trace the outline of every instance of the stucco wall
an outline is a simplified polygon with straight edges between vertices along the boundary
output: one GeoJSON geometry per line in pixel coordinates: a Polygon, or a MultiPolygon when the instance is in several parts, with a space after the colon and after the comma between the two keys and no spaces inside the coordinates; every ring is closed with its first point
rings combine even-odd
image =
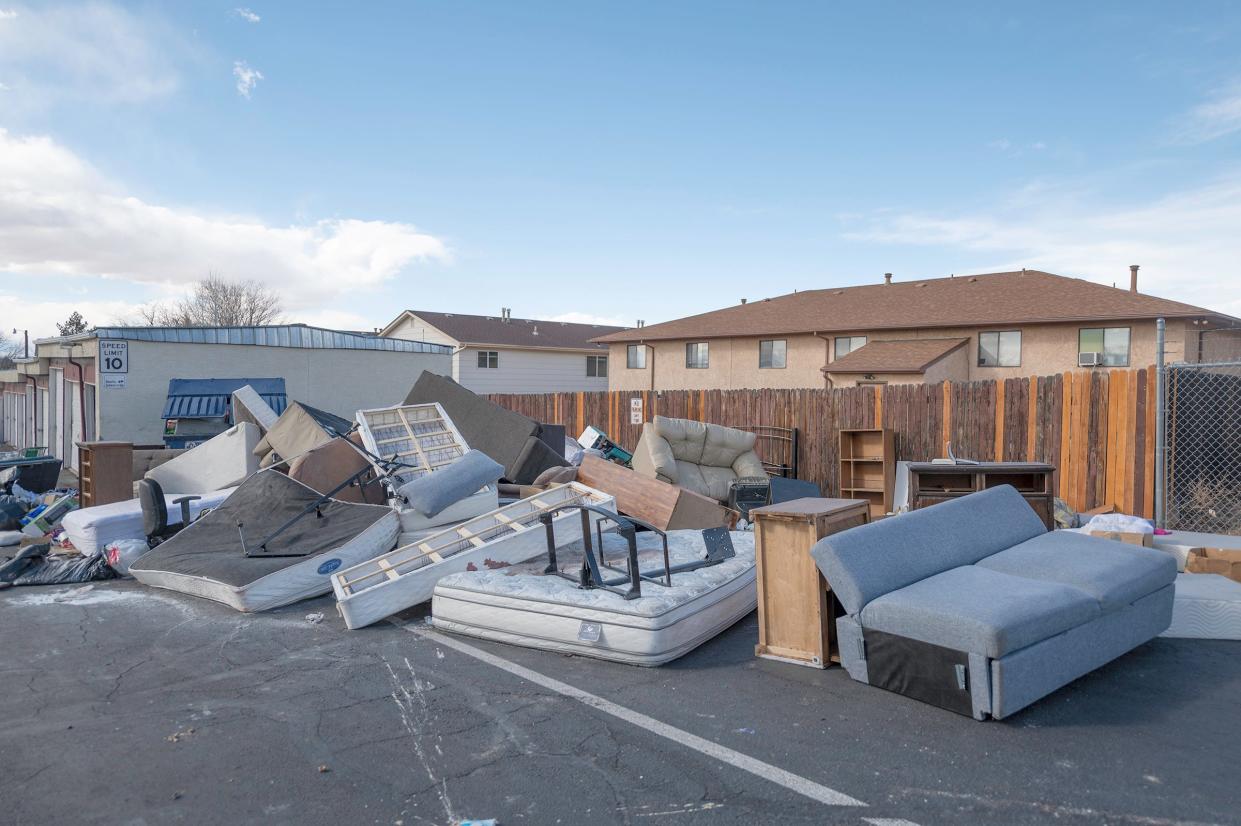
{"type": "MultiPolygon", "coordinates": [[[[459,383],[477,393],[533,393],[587,391],[603,391],[608,389],[608,377],[587,377],[586,372],[586,352],[544,351],[524,349],[486,348],[469,347],[454,355],[452,375],[459,383]],[[479,368],[478,363],[478,351],[488,349],[498,352],[498,368],[479,368]]],[[[604,350],[592,355],[609,355],[604,350]]],[[[609,374],[613,366],[608,363],[609,374]]]]}
{"type": "Polygon", "coordinates": [[[173,378],[284,378],[288,397],[350,419],[358,409],[398,404],[424,369],[446,375],[450,374],[450,355],[362,350],[307,349],[240,345],[184,344],[130,341],[127,388],[106,388],[101,380],[98,390],[99,438],[147,443],[162,443],[163,423],[160,417],[167,394],[168,381],[173,378]]]}
{"type": "MultiPolygon", "coordinates": [[[[1078,330],[1088,327],[1130,327],[1130,367],[1147,366],[1156,362],[1154,320],[1123,322],[1092,322],[994,327],[911,330],[851,331],[840,336],[865,335],[869,341],[927,338],[969,338],[967,345],[932,371],[931,380],[979,380],[1050,374],[1077,369],[1078,330]],[[978,332],[1018,329],[1022,332],[1022,364],[1017,367],[979,367],[977,339],[978,332]]],[[[689,370],[685,366],[685,341],[653,341],[648,348],[646,369],[626,369],[626,344],[613,344],[610,349],[610,387],[615,390],[651,390],[654,368],[654,389],[789,388],[824,386],[821,370],[826,356],[834,360],[834,337],[825,352],[824,340],[811,335],[787,336],[788,366],[781,370],[758,370],[758,338],[710,339],[710,368],[689,370]]],[[[1184,357],[1185,321],[1167,321],[1167,359],[1170,364],[1184,357]]],[[[904,382],[927,380],[904,375],[904,382]]],[[[889,374],[895,382],[899,374],[889,374]]]]}

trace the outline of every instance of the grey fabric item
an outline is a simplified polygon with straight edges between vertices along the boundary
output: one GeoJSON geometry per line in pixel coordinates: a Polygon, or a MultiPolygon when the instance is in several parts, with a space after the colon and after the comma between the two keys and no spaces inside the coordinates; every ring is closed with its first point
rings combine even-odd
{"type": "Polygon", "coordinates": [[[492,458],[478,450],[471,449],[453,463],[433,473],[427,473],[397,488],[397,494],[405,499],[411,508],[425,517],[433,517],[451,505],[496,482],[504,474],[504,468],[492,458]]]}
{"type": "Polygon", "coordinates": [[[499,406],[476,394],[447,377],[424,371],[406,397],[404,404],[439,403],[470,446],[483,452],[502,465],[504,478],[516,484],[530,484],[544,469],[568,465],[558,452],[540,439],[542,426],[530,418],[499,406]]]}
{"type": "Polygon", "coordinates": [[[559,484],[566,484],[577,480],[578,467],[568,466],[570,467],[563,467],[549,468],[537,476],[532,484],[537,487],[544,487],[559,484]]]}
{"type": "Polygon", "coordinates": [[[1047,582],[1055,582],[1079,588],[1099,600],[1104,611],[1118,610],[1145,596],[1173,583],[1176,577],[1176,561],[1173,556],[1154,549],[1131,545],[1068,531],[1054,531],[1042,535],[980,560],[977,565],[986,569],[1047,582]]]}
{"type": "MultiPolygon", "coordinates": [[[[271,573],[302,563],[305,557],[246,557],[243,553],[237,525],[241,521],[248,542],[256,545],[272,532],[321,497],[317,492],[275,470],[265,470],[252,475],[219,506],[142,557],[130,567],[131,574],[164,571],[214,580],[232,586],[243,586],[271,573]]],[[[320,507],[317,515],[312,511],[267,545],[272,550],[288,548],[318,554],[344,544],[392,512],[388,507],[327,500],[320,507]]]]}
{"type": "Polygon", "coordinates": [[[990,662],[986,655],[978,652],[969,652],[969,683],[972,705],[972,716],[977,720],[984,720],[991,712],[991,677],[990,662]]]}
{"type": "Polygon", "coordinates": [[[862,628],[855,616],[840,616],[836,621],[837,643],[841,664],[853,680],[864,683],[869,683],[867,663],[864,649],[862,628]]]}
{"type": "Polygon", "coordinates": [[[848,613],[855,614],[874,598],[962,565],[970,565],[990,555],[1047,532],[1041,519],[1013,487],[1005,485],[840,532],[820,540],[811,550],[818,567],[848,613]]]}
{"type": "Polygon", "coordinates": [[[861,626],[966,652],[982,653],[995,658],[1014,652],[1098,617],[1101,612],[1098,602],[1087,593],[1073,587],[1004,574],[975,566],[966,565],[938,574],[872,600],[861,612],[861,626]]]}
{"type": "Polygon", "coordinates": [[[991,663],[992,701],[991,715],[997,719],[1005,718],[1061,687],[1156,637],[1170,626],[1175,586],[1167,586],[1121,610],[1102,615],[1099,619],[1075,628],[991,663]]]}

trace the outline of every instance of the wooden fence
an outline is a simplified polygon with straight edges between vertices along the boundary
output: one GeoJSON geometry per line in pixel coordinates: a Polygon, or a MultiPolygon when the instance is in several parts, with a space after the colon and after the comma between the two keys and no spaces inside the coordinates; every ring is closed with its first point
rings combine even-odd
{"type": "Polygon", "coordinates": [[[1068,372],[1052,376],[929,385],[888,385],[833,389],[571,392],[529,395],[497,394],[491,400],[543,422],[563,424],[572,436],[593,424],[620,445],[633,449],[643,426],[631,422],[631,400],[640,398],[642,422],[658,414],[734,426],[761,425],[796,428],[800,431],[799,477],[818,483],[828,494],[838,491],[837,457],[840,428],[881,427],[893,429],[898,460],[924,461],[944,456],[949,442],[956,457],[988,461],[1043,461],[1057,466],[1057,494],[1078,511],[1111,504],[1124,512],[1153,517],[1154,442],[1156,405],[1154,367],[1124,370],[1068,372]]]}

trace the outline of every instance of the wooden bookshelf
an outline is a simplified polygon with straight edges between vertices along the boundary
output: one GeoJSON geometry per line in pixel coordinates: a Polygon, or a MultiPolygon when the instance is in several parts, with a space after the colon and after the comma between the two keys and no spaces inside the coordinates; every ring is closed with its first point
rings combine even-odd
{"type": "Polygon", "coordinates": [[[127,442],[84,442],[76,444],[79,450],[79,499],[82,507],[90,507],[133,499],[133,445],[127,442]]]}
{"type": "Polygon", "coordinates": [[[894,433],[888,429],[840,429],[839,434],[840,442],[838,455],[840,494],[842,498],[866,500],[869,504],[871,518],[877,518],[886,515],[892,508],[895,471],[894,433]]]}

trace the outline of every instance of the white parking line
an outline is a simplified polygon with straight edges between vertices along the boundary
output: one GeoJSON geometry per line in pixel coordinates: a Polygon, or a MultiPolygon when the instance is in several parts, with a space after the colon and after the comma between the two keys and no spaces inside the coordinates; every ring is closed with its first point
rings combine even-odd
{"type": "Polygon", "coordinates": [[[530,669],[451,637],[395,619],[389,619],[392,623],[412,633],[459,652],[566,697],[625,721],[667,739],[819,802],[831,806],[867,806],[863,802],[828,787],[700,737],[530,669]]]}

